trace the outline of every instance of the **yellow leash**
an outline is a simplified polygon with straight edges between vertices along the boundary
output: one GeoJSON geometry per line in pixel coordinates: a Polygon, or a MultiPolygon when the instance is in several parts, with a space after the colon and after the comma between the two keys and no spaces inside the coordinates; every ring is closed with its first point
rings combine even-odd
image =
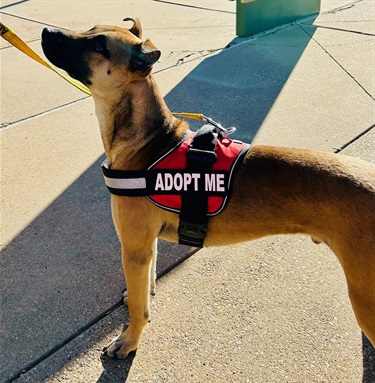
{"type": "Polygon", "coordinates": [[[15,47],[24,53],[28,56],[49,69],[53,71],[70,83],[75,86],[82,91],[91,96],[91,94],[88,88],[78,81],[56,70],[51,66],[44,60],[34,51],[21,39],[16,35],[12,29],[6,26],[0,22],[0,33],[2,37],[15,47]]]}
{"type": "MultiPolygon", "coordinates": [[[[70,83],[85,93],[91,95],[90,90],[84,85],[80,82],[74,79],[69,76],[62,73],[55,69],[50,65],[34,51],[20,38],[16,34],[12,29],[0,22],[0,35],[11,44],[18,49],[34,60],[51,70],[70,83]]],[[[211,123],[224,130],[227,130],[212,120],[202,114],[196,113],[172,113],[174,116],[179,117],[199,120],[204,121],[211,123]]]]}

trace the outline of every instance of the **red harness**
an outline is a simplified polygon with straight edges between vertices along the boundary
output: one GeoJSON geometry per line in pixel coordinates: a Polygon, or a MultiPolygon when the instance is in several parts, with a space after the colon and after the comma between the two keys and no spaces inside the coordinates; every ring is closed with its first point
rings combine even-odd
{"type": "Polygon", "coordinates": [[[158,207],[179,214],[180,221],[178,231],[179,243],[202,248],[207,232],[208,218],[218,214],[224,209],[229,198],[234,174],[236,167],[244,157],[250,146],[237,140],[229,139],[214,127],[207,124],[196,132],[189,132],[179,144],[164,155],[154,163],[146,170],[134,171],[110,170],[106,161],[101,165],[107,187],[112,194],[123,196],[145,196],[158,207]]]}

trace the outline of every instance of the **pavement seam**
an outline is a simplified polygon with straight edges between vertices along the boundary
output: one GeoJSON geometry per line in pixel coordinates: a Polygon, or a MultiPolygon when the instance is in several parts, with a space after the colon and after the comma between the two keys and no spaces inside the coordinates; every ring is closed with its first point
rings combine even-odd
{"type": "Polygon", "coordinates": [[[375,99],[363,85],[359,83],[355,77],[336,59],[331,55],[325,47],[314,38],[314,35],[310,35],[305,29],[303,25],[296,23],[321,49],[343,70],[360,88],[374,101],[375,101],[375,99]]]}
{"type": "Polygon", "coordinates": [[[0,14],[1,14],[19,19],[34,23],[43,25],[44,26],[49,26],[57,28],[66,29],[56,25],[47,23],[48,22],[39,21],[24,17],[1,11],[2,8],[0,8],[0,14]]]}
{"type": "MultiPolygon", "coordinates": [[[[178,59],[176,63],[160,70],[154,71],[154,75],[156,75],[163,72],[197,60],[199,60],[209,56],[214,55],[219,51],[227,48],[208,49],[200,51],[193,51],[179,59],[178,59]],[[187,60],[190,57],[197,54],[200,54],[200,56],[187,60]]],[[[87,99],[92,96],[85,96],[85,97],[77,99],[68,103],[59,106],[48,110],[19,120],[14,122],[6,123],[0,126],[0,133],[6,130],[17,126],[21,124],[44,116],[63,109],[70,106],[74,105],[87,99]]],[[[10,46],[2,49],[9,48],[15,48],[10,46]]],[[[38,41],[37,39],[33,41],[38,41]]]]}
{"type": "Polygon", "coordinates": [[[91,97],[92,96],[87,96],[82,98],[81,98],[65,104],[34,115],[32,116],[27,117],[14,122],[8,123],[3,123],[5,124],[0,127],[0,132],[2,132],[9,129],[17,126],[23,123],[42,117],[61,110],[66,108],[67,107],[72,106],[85,100],[91,97]]]}
{"type": "MultiPolygon", "coordinates": [[[[5,46],[0,48],[0,52],[1,51],[11,48],[14,48],[14,46],[9,43],[9,45],[5,46]]],[[[27,44],[30,44],[35,42],[40,41],[40,38],[36,39],[35,39],[27,41],[27,44]]]]}
{"type": "Polygon", "coordinates": [[[346,10],[351,8],[356,5],[355,4],[363,2],[365,0],[356,0],[352,2],[345,5],[340,6],[326,11],[321,13],[322,14],[327,14],[336,13],[338,11],[346,10]]]}
{"type": "Polygon", "coordinates": [[[215,55],[218,52],[226,48],[224,47],[225,48],[205,49],[206,50],[191,51],[181,58],[178,59],[176,63],[169,66],[153,72],[155,76],[156,75],[165,71],[167,71],[180,66],[194,61],[203,59],[209,56],[215,55]],[[196,56],[192,58],[189,57],[194,56],[196,56]]]}
{"type": "MultiPolygon", "coordinates": [[[[123,306],[124,306],[123,299],[122,297],[120,300],[115,303],[106,310],[99,314],[93,319],[79,328],[59,343],[44,353],[38,358],[20,369],[8,379],[3,382],[5,383],[13,383],[23,375],[29,372],[54,354],[63,348],[71,342],[83,334],[91,328],[123,306]]],[[[157,280],[158,280],[167,274],[173,269],[185,261],[200,250],[199,248],[189,248],[185,255],[169,265],[158,273],[157,280]]]]}
{"type": "MultiPolygon", "coordinates": [[[[330,54],[314,37],[314,36],[309,34],[304,28],[305,27],[321,28],[318,25],[317,27],[313,26],[305,25],[301,23],[296,24],[323,50],[342,70],[362,89],[374,102],[375,99],[356,79],[353,75],[330,54]]],[[[339,147],[333,147],[334,153],[339,153],[346,148],[371,131],[375,127],[375,123],[348,141],[344,144],[339,147]]],[[[358,32],[353,32],[345,30],[345,32],[354,33],[358,32]]],[[[368,35],[364,33],[360,34],[368,35]]],[[[361,0],[356,3],[363,1],[361,0]]],[[[337,9],[340,10],[341,8],[337,9]]],[[[373,36],[372,34],[369,35],[373,36]]]]}
{"type": "Polygon", "coordinates": [[[349,146],[353,143],[357,141],[357,140],[365,135],[371,131],[375,126],[375,124],[372,125],[347,142],[339,147],[334,147],[334,153],[338,153],[340,152],[349,146]]]}
{"type": "Polygon", "coordinates": [[[104,312],[100,314],[92,320],[81,327],[59,343],[47,351],[38,358],[24,367],[17,371],[14,375],[7,379],[4,383],[10,383],[14,382],[21,377],[21,375],[25,374],[34,368],[48,358],[61,349],[69,343],[88,330],[93,326],[112,313],[117,309],[123,305],[123,299],[121,299],[104,312]]]}
{"type": "Polygon", "coordinates": [[[179,3],[171,1],[163,0],[152,0],[152,1],[160,3],[164,3],[164,4],[190,8],[207,11],[224,13],[231,14],[236,14],[236,12],[227,11],[223,10],[216,9],[203,7],[199,6],[196,6],[188,4],[179,3]]]}
{"type": "Polygon", "coordinates": [[[20,0],[20,1],[3,6],[0,7],[0,10],[3,9],[13,6],[29,1],[30,0],[20,0]]]}
{"type": "Polygon", "coordinates": [[[368,36],[375,36],[375,34],[371,33],[364,32],[346,29],[339,28],[335,27],[324,26],[320,25],[314,25],[306,24],[302,22],[303,23],[297,23],[299,24],[308,27],[319,29],[326,29],[338,31],[343,32],[351,33],[368,36]]]}
{"type": "MultiPolygon", "coordinates": [[[[147,27],[147,26],[142,28],[143,31],[166,30],[192,29],[203,29],[216,28],[219,26],[217,25],[203,25],[201,26],[192,26],[170,27],[147,27]]],[[[0,14],[20,19],[45,26],[49,26],[51,27],[63,29],[68,29],[63,27],[59,25],[51,24],[49,23],[28,18],[6,12],[1,11],[1,7],[0,10],[0,14]]],[[[220,28],[231,28],[235,27],[231,24],[232,25],[220,25],[220,28]]],[[[29,42],[31,41],[26,41],[29,42]]],[[[2,48],[3,49],[6,47],[2,48]]]]}

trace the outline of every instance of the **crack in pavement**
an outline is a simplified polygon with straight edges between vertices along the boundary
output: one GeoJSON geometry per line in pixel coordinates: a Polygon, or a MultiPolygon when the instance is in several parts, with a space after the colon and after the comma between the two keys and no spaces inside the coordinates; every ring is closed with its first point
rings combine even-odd
{"type": "Polygon", "coordinates": [[[372,125],[347,142],[339,147],[333,147],[334,151],[334,153],[338,153],[340,152],[349,146],[368,133],[375,127],[375,124],[372,125]]]}
{"type": "Polygon", "coordinates": [[[152,0],[155,2],[164,3],[170,5],[178,6],[182,7],[186,7],[196,9],[208,11],[224,13],[231,14],[236,14],[236,12],[222,10],[204,7],[191,5],[189,4],[185,4],[171,1],[161,0],[152,0]]]}
{"type": "Polygon", "coordinates": [[[308,27],[319,29],[326,29],[338,31],[343,32],[358,34],[368,36],[375,36],[375,34],[371,33],[358,31],[347,29],[340,28],[336,27],[325,26],[321,25],[312,25],[303,23],[299,23],[299,25],[302,25],[308,27]]]}
{"type": "Polygon", "coordinates": [[[357,79],[331,54],[328,51],[321,43],[314,38],[314,35],[310,35],[305,29],[303,25],[299,24],[297,24],[322,50],[343,70],[364,92],[374,101],[375,101],[374,97],[363,85],[359,83],[357,79]]]}

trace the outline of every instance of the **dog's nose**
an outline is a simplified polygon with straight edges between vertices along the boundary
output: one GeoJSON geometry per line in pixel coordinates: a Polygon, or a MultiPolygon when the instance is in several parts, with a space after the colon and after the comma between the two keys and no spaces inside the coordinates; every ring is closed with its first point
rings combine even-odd
{"type": "Polygon", "coordinates": [[[44,28],[42,32],[42,40],[47,43],[52,42],[56,42],[60,40],[63,35],[58,29],[52,28],[47,28],[44,28]]]}

